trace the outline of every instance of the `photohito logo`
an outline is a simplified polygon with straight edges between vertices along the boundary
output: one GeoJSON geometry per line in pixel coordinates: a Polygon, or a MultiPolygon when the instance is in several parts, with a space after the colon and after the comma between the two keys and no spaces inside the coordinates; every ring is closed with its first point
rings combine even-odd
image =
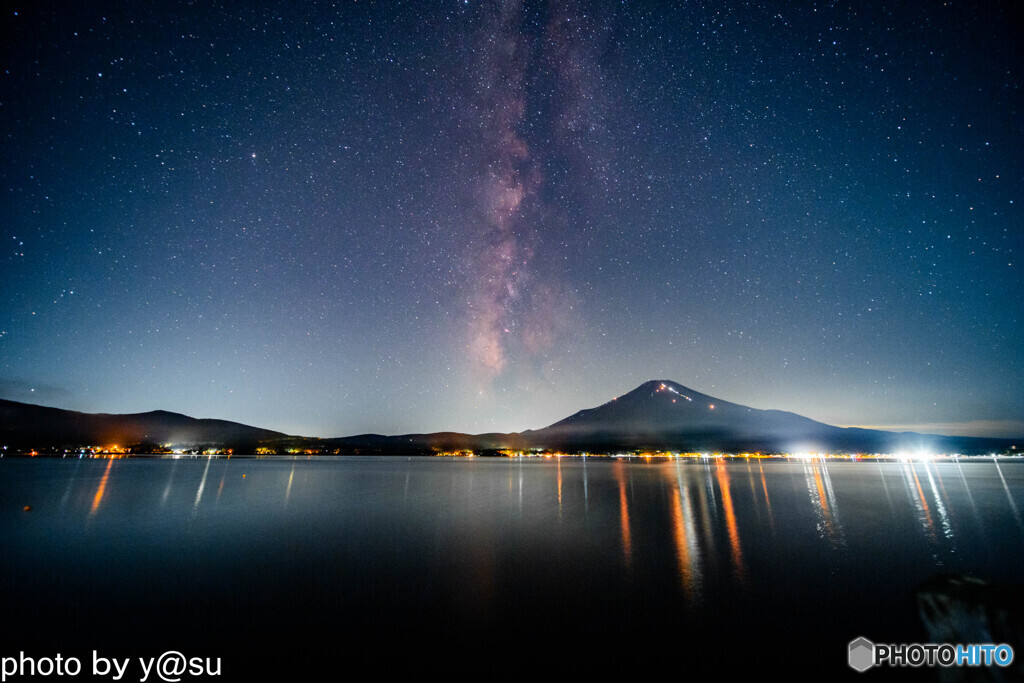
{"type": "Polygon", "coordinates": [[[916,643],[904,644],[876,644],[862,636],[848,643],[848,665],[860,673],[874,666],[940,666],[944,667],[959,666],[993,666],[1006,667],[1013,663],[1014,653],[1012,647],[1006,644],[937,644],[933,643],[921,644],[916,643]]]}

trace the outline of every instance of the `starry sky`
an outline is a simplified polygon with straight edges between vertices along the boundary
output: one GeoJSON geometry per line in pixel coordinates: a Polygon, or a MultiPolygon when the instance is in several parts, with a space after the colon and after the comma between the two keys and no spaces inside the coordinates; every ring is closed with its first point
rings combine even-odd
{"type": "Polygon", "coordinates": [[[89,412],[179,411],[313,436],[452,430],[474,432],[537,429],[654,379],[668,379],[731,402],[794,411],[825,422],[959,434],[1024,435],[1024,113],[1020,16],[1013,2],[614,2],[556,1],[55,3],[4,3],[0,115],[0,397],[89,412]]]}

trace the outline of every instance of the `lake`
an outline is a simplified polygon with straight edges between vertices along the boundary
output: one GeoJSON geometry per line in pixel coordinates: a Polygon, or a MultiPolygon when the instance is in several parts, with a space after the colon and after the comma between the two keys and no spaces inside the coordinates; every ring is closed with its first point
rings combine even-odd
{"type": "MultiPolygon", "coordinates": [[[[847,665],[847,644],[859,635],[881,643],[929,642],[915,603],[914,588],[937,574],[967,574],[997,583],[1020,585],[1024,576],[1024,461],[903,462],[709,459],[304,457],[256,459],[0,459],[0,575],[4,626],[2,655],[75,656],[89,669],[92,656],[150,658],[175,649],[188,657],[221,658],[221,680],[240,680],[257,672],[292,680],[316,679],[325,663],[339,674],[418,674],[438,670],[458,679],[509,673],[523,676],[670,673],[679,677],[731,668],[750,673],[772,668],[876,679],[880,675],[933,677],[932,670],[876,670],[856,675],[847,665]]],[[[141,680],[134,667],[123,680],[141,680]]]]}

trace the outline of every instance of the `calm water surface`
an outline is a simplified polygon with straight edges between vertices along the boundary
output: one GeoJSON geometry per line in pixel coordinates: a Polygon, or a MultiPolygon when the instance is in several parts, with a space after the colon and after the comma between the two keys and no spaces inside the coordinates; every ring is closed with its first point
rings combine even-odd
{"type": "Polygon", "coordinates": [[[785,665],[846,675],[845,644],[861,634],[877,642],[927,642],[913,599],[913,588],[937,573],[963,573],[1018,586],[1024,576],[1024,462],[929,463],[388,458],[327,459],[0,460],[0,547],[5,649],[88,657],[93,648],[133,657],[158,655],[166,649],[223,658],[225,676],[259,671],[304,678],[328,661],[344,670],[412,673],[441,668],[461,678],[496,672],[638,673],[666,666],[681,674],[719,667],[785,665]]]}

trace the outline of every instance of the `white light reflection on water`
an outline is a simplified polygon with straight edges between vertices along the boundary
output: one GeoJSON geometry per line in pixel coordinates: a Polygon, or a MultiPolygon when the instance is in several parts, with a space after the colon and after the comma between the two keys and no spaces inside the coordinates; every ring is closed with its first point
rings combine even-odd
{"type": "MultiPolygon", "coordinates": [[[[943,501],[943,496],[936,485],[929,462],[926,461],[922,463],[927,475],[935,505],[939,517],[943,535],[948,539],[953,539],[953,530],[950,518],[946,511],[946,506],[943,501]]],[[[951,550],[955,553],[955,545],[951,550]]]]}
{"type": "MultiPolygon", "coordinates": [[[[995,581],[1018,581],[1024,573],[1024,534],[1018,521],[1024,489],[1024,463],[962,462],[884,463],[748,461],[719,459],[559,459],[313,458],[208,460],[0,461],[0,500],[19,504],[0,509],[1,564],[5,602],[32,621],[30,628],[56,625],[74,635],[97,627],[117,638],[187,634],[184,648],[228,631],[239,641],[272,633],[290,645],[317,632],[343,635],[354,650],[388,640],[396,627],[415,637],[529,633],[540,623],[558,633],[581,633],[588,641],[640,631],[695,639],[707,647],[725,632],[783,632],[807,638],[833,638],[840,653],[854,631],[888,628],[914,587],[940,571],[973,573],[995,581]],[[158,605],[167,621],[140,629],[158,605]],[[204,613],[204,624],[193,624],[196,609],[204,613]],[[204,492],[218,480],[217,497],[204,492]],[[294,625],[281,637],[282,619],[294,625]]],[[[917,624],[912,606],[901,624],[917,624]]]]}
{"type": "Polygon", "coordinates": [[[174,479],[174,473],[177,468],[178,458],[171,459],[170,470],[166,486],[164,489],[161,499],[161,506],[165,505],[171,492],[172,486],[174,479]]]}
{"type": "Polygon", "coordinates": [[[723,459],[716,459],[716,475],[725,518],[733,567],[737,581],[742,583],[746,578],[746,573],[736,512],[734,507],[728,472],[728,467],[723,459]]]}
{"type": "Polygon", "coordinates": [[[583,465],[583,486],[584,496],[585,512],[589,512],[589,496],[587,476],[587,457],[585,454],[582,459],[583,465]]]}
{"type": "Polygon", "coordinates": [[[821,538],[828,541],[835,549],[845,547],[846,543],[842,526],[839,520],[839,513],[826,460],[817,462],[808,459],[804,464],[804,475],[811,503],[817,518],[816,527],[821,538]]]}
{"type": "Polygon", "coordinates": [[[1021,514],[1012,494],[1011,493],[997,459],[993,457],[993,463],[995,467],[1002,484],[1015,520],[1019,529],[1024,533],[1024,522],[1022,519],[1021,514]]]}
{"type": "Polygon", "coordinates": [[[761,478],[761,482],[764,494],[765,503],[771,528],[774,536],[775,528],[775,523],[771,505],[765,473],[763,466],[759,458],[758,465],[761,478]]]}
{"type": "Polygon", "coordinates": [[[295,468],[295,463],[293,463],[290,470],[284,498],[284,503],[285,507],[287,507],[291,492],[293,482],[294,478],[295,468]]]}
{"type": "Polygon", "coordinates": [[[933,541],[936,539],[934,524],[931,515],[931,511],[922,488],[912,461],[902,461],[901,467],[908,496],[917,512],[917,518],[922,528],[933,541]]]}
{"type": "Polygon", "coordinates": [[[674,536],[682,586],[688,600],[699,603],[701,599],[702,589],[700,546],[694,522],[696,517],[690,497],[689,485],[684,483],[682,468],[678,460],[675,463],[675,485],[673,489],[672,514],[674,536]]]}
{"type": "Polygon", "coordinates": [[[704,484],[702,487],[698,481],[696,486],[699,498],[699,513],[698,518],[701,523],[704,550],[707,557],[716,557],[715,531],[718,527],[718,512],[716,508],[712,475],[706,459],[702,464],[704,484]]]}
{"type": "Polygon", "coordinates": [[[956,460],[956,465],[963,487],[964,492],[965,492],[974,514],[975,519],[978,520],[978,510],[973,495],[972,495],[959,459],[956,460]]]}
{"type": "Polygon", "coordinates": [[[202,478],[198,486],[194,504],[193,505],[193,515],[197,510],[202,498],[210,466],[213,459],[209,456],[206,457],[206,465],[203,472],[202,478]]]}
{"type": "Polygon", "coordinates": [[[77,481],[82,459],[76,457],[75,462],[76,464],[72,473],[68,478],[67,484],[60,502],[59,509],[63,512],[67,505],[71,495],[71,493],[77,481]]]}
{"type": "Polygon", "coordinates": [[[889,465],[881,461],[877,461],[877,465],[882,486],[890,511],[890,513],[895,514],[895,506],[886,481],[885,474],[885,465],[889,465]]]}

